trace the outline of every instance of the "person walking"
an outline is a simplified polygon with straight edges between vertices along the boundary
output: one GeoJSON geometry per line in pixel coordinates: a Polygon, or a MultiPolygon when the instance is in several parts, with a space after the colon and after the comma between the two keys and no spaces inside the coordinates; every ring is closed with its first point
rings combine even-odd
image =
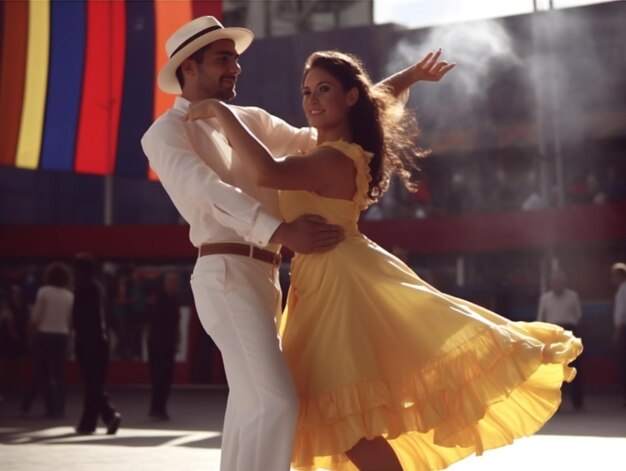
{"type": "Polygon", "coordinates": [[[180,320],[179,275],[173,272],[165,274],[162,285],[155,288],[147,297],[147,337],[149,369],[152,384],[149,416],[156,419],[169,420],[169,414],[167,408],[167,404],[174,376],[175,366],[175,358],[180,342],[180,320]]]}
{"type": "MultiPolygon", "coordinates": [[[[573,290],[566,288],[566,278],[564,273],[560,271],[554,271],[551,275],[550,279],[551,289],[542,295],[539,302],[537,317],[537,321],[550,323],[558,325],[571,332],[577,337],[580,337],[579,324],[582,318],[582,310],[578,294],[573,290]]],[[[566,386],[569,391],[574,409],[581,410],[584,405],[584,395],[581,360],[582,354],[571,365],[577,369],[577,375],[572,382],[566,386]]]]}
{"type": "Polygon", "coordinates": [[[47,267],[44,277],[44,286],[38,289],[30,327],[34,337],[34,364],[33,381],[23,400],[21,410],[22,415],[27,415],[38,391],[43,393],[46,415],[51,418],[60,418],[64,416],[65,410],[66,387],[65,368],[67,359],[69,336],[71,325],[71,314],[74,296],[70,289],[71,275],[69,268],[65,264],[58,262],[54,262],[47,267]]]}
{"type": "Polygon", "coordinates": [[[621,378],[622,398],[623,406],[626,407],[626,263],[619,262],[612,265],[611,270],[611,276],[613,284],[617,287],[614,300],[614,317],[613,344],[617,352],[617,360],[621,378]]]}
{"type": "Polygon", "coordinates": [[[110,402],[105,389],[105,384],[108,367],[109,355],[108,328],[104,304],[105,299],[103,286],[96,280],[96,264],[92,256],[88,254],[78,254],[74,261],[74,271],[76,283],[75,292],[75,298],[72,310],[72,316],[75,339],[74,349],[84,387],[84,392],[82,413],[76,428],[77,434],[92,434],[96,429],[98,418],[102,419],[106,426],[106,433],[110,435],[117,433],[122,418],[110,402]]]}

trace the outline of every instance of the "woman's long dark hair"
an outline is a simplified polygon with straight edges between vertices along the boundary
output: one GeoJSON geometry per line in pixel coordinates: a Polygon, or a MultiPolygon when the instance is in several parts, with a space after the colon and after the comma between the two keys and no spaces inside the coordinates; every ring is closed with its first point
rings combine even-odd
{"type": "Polygon", "coordinates": [[[370,165],[371,180],[368,195],[371,202],[375,202],[387,190],[392,173],[397,173],[409,191],[416,191],[418,185],[411,181],[411,172],[417,169],[415,161],[417,157],[423,157],[428,153],[421,150],[416,145],[418,130],[416,119],[388,89],[381,85],[374,85],[359,59],[353,55],[336,51],[320,51],[312,54],[306,61],[303,74],[303,79],[312,68],[319,68],[329,73],[341,83],[345,92],[355,87],[359,94],[358,101],[350,108],[349,123],[353,140],[365,150],[374,153],[370,165]]]}

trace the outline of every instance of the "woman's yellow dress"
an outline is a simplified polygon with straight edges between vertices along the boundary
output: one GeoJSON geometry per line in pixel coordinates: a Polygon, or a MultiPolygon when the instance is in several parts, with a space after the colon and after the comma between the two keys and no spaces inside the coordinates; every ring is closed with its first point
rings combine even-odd
{"type": "Polygon", "coordinates": [[[513,322],[479,306],[445,294],[424,282],[405,264],[360,233],[357,227],[359,215],[366,205],[371,155],[355,144],[338,141],[323,144],[338,149],[354,161],[357,172],[357,191],[352,201],[329,198],[305,191],[281,191],[280,204],[282,215],[288,222],[304,214],[318,214],[345,228],[347,239],[330,252],[293,257],[288,305],[280,324],[282,343],[301,401],[292,466],[297,469],[356,470],[344,453],[364,437],[384,436],[395,450],[405,471],[441,469],[471,454],[512,443],[513,439],[533,434],[554,414],[560,403],[562,382],[572,380],[576,371],[567,365],[582,352],[582,342],[558,326],[536,322],[513,322]]]}

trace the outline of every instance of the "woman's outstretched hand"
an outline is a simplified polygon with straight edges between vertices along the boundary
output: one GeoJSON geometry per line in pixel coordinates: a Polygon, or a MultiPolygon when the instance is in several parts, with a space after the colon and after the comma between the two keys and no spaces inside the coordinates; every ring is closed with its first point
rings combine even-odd
{"type": "Polygon", "coordinates": [[[417,63],[402,70],[382,80],[380,84],[386,87],[393,96],[398,97],[403,101],[406,102],[408,98],[408,89],[418,82],[423,81],[438,82],[452,69],[456,66],[456,63],[439,60],[442,52],[441,48],[434,52],[430,52],[417,63]]]}
{"type": "Polygon", "coordinates": [[[225,106],[220,100],[214,99],[205,99],[203,100],[197,101],[190,104],[188,114],[188,119],[192,121],[203,118],[212,118],[216,117],[215,109],[219,106],[225,106]]]}
{"type": "Polygon", "coordinates": [[[412,67],[412,71],[414,82],[421,81],[428,81],[437,82],[441,80],[450,70],[456,66],[456,63],[450,63],[443,60],[439,60],[442,52],[441,48],[434,52],[430,52],[419,62],[412,67]]]}

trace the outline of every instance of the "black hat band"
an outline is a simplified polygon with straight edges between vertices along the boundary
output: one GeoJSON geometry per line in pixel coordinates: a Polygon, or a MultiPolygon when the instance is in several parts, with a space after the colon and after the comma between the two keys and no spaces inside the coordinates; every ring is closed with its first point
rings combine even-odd
{"type": "Polygon", "coordinates": [[[190,37],[186,40],[177,48],[174,51],[170,56],[170,59],[186,46],[198,38],[208,33],[219,29],[223,29],[223,27],[218,25],[213,26],[202,30],[190,37]]]}

